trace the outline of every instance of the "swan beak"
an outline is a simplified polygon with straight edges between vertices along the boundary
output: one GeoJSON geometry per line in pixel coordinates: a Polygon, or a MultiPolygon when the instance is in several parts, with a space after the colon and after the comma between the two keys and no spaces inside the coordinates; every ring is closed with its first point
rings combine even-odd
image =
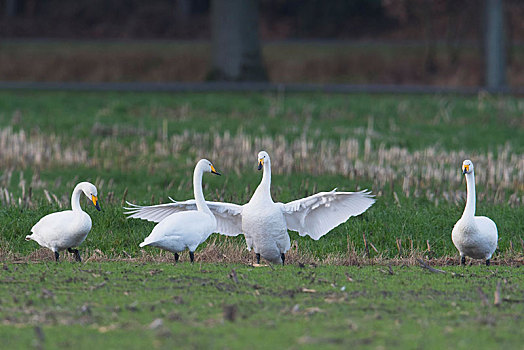
{"type": "Polygon", "coordinates": [[[92,195],[94,196],[92,196],[92,201],[95,207],[98,211],[101,211],[101,208],[100,208],[97,196],[92,195]]]}
{"type": "Polygon", "coordinates": [[[463,168],[463,174],[467,174],[469,171],[469,165],[464,165],[463,168]]]}
{"type": "Polygon", "coordinates": [[[264,159],[259,159],[258,166],[258,170],[261,170],[263,166],[264,161],[262,160],[264,159]]]}
{"type": "Polygon", "coordinates": [[[221,174],[215,170],[214,166],[212,164],[211,166],[211,173],[215,174],[220,176],[221,174]]]}

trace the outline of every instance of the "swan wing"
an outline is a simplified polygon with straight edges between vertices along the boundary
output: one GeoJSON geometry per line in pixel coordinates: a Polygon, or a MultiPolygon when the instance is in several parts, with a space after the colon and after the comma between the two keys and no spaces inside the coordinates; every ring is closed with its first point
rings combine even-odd
{"type": "Polygon", "coordinates": [[[147,206],[143,206],[137,205],[127,202],[128,207],[124,207],[125,211],[124,214],[129,216],[127,218],[136,218],[158,223],[174,213],[188,211],[192,210],[196,210],[196,205],[194,200],[189,200],[180,202],[174,201],[171,203],[147,206]]]}
{"type": "Polygon", "coordinates": [[[349,219],[352,216],[356,216],[361,214],[369,208],[375,201],[370,191],[365,190],[357,192],[337,192],[336,189],[329,192],[321,192],[308,197],[283,204],[283,211],[288,229],[296,231],[302,236],[308,235],[316,241],[335,227],[349,219]]]}
{"type": "Polygon", "coordinates": [[[479,230],[479,232],[482,236],[486,246],[489,246],[489,250],[493,253],[497,247],[498,239],[498,232],[497,227],[494,221],[487,217],[483,216],[476,216],[475,219],[476,224],[479,230]]]}
{"type": "Polygon", "coordinates": [[[206,239],[215,229],[215,221],[210,215],[195,210],[175,213],[169,216],[156,225],[149,236],[144,241],[145,243],[149,243],[166,239],[173,240],[181,240],[185,242],[190,242],[194,241],[198,244],[205,235],[206,239]]]}
{"type": "MultiPolygon", "coordinates": [[[[170,203],[148,206],[141,206],[132,204],[127,201],[128,207],[123,208],[127,210],[124,214],[128,215],[128,218],[138,218],[154,222],[158,222],[175,213],[185,211],[196,210],[196,204],[194,199],[185,201],[174,201],[170,203]]],[[[242,206],[231,203],[216,202],[206,201],[209,208],[214,215],[217,221],[217,232],[224,235],[231,236],[236,236],[242,233],[242,206]]]]}
{"type": "Polygon", "coordinates": [[[31,229],[32,235],[25,237],[35,240],[41,245],[51,248],[61,249],[67,247],[73,247],[79,245],[85,238],[92,226],[91,219],[87,213],[81,211],[80,213],[69,210],[67,211],[57,212],[49,214],[40,219],[31,229]]]}
{"type": "Polygon", "coordinates": [[[31,228],[31,232],[41,235],[52,234],[63,231],[65,226],[66,228],[73,221],[74,217],[72,214],[72,211],[64,211],[62,212],[57,212],[49,214],[43,217],[31,228]]]}

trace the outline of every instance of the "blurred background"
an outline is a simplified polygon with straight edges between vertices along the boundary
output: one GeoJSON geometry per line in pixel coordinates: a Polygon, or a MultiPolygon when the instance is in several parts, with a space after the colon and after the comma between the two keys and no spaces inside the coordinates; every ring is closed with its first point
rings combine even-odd
{"type": "Polygon", "coordinates": [[[453,87],[478,87],[496,91],[524,87],[524,0],[278,0],[89,0],[0,0],[0,81],[71,82],[192,82],[215,81],[257,81],[276,83],[402,85],[453,87]]]}

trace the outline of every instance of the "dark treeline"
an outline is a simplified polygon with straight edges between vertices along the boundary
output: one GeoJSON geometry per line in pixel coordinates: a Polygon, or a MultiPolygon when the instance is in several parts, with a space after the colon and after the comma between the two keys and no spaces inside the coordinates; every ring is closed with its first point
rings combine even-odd
{"type": "MultiPolygon", "coordinates": [[[[263,39],[313,38],[356,39],[406,39],[475,40],[482,36],[483,0],[291,0],[260,0],[260,32],[263,39]]],[[[0,0],[0,37],[115,38],[202,39],[210,38],[210,22],[211,0],[60,0],[0,0]]],[[[524,28],[521,23],[524,16],[524,2],[520,0],[505,0],[505,11],[510,39],[524,40],[524,28]]]]}

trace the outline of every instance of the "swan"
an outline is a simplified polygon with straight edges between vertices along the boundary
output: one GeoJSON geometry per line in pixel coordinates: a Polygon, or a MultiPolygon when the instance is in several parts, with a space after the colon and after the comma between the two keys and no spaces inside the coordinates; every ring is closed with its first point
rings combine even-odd
{"type": "Polygon", "coordinates": [[[452,234],[452,240],[455,246],[459,251],[461,259],[461,264],[465,266],[465,257],[468,256],[475,259],[485,259],[486,265],[489,266],[492,255],[497,248],[498,234],[496,225],[490,218],[483,216],[475,216],[475,209],[476,203],[475,188],[474,167],[471,160],[464,160],[462,167],[462,171],[465,176],[467,185],[467,196],[465,208],[462,216],[453,227],[452,234]]]}
{"type": "Polygon", "coordinates": [[[98,211],[101,210],[99,204],[97,194],[97,188],[92,184],[88,182],[81,182],[76,185],[73,191],[71,201],[72,210],[61,211],[49,214],[40,219],[31,229],[32,234],[26,236],[25,240],[34,240],[41,246],[48,248],[54,252],[55,260],[59,262],[59,252],[66,249],[75,255],[76,261],[81,262],[81,258],[78,249],[72,249],[78,246],[84,241],[91,229],[92,223],[90,216],[82,210],[80,203],[80,196],[82,192],[92,201],[98,211]]]}
{"type": "Polygon", "coordinates": [[[174,253],[175,262],[178,262],[179,257],[178,253],[183,251],[188,247],[191,262],[194,263],[194,252],[198,246],[203,242],[216,230],[217,224],[215,217],[208,207],[204,198],[202,188],[202,177],[204,172],[210,172],[217,175],[221,175],[215,169],[211,162],[205,159],[201,159],[195,166],[193,177],[193,182],[196,210],[171,213],[161,218],[150,234],[139,246],[154,246],[174,253]]]}
{"type": "MultiPolygon", "coordinates": [[[[261,151],[258,155],[258,170],[263,170],[262,179],[249,202],[243,205],[219,202],[207,202],[210,209],[217,219],[217,232],[229,236],[244,234],[248,250],[254,249],[258,265],[261,257],[273,263],[284,264],[285,260],[285,253],[290,249],[290,240],[287,229],[297,231],[302,236],[308,235],[315,241],[352,216],[359,215],[367,210],[375,201],[371,194],[366,190],[358,192],[339,192],[335,189],[329,192],[321,192],[314,195],[287,203],[275,203],[271,196],[271,161],[267,152],[261,151]]],[[[128,203],[127,212],[128,218],[138,218],[156,222],[175,212],[179,212],[192,209],[195,205],[194,201],[175,202],[171,203],[149,206],[139,206],[128,203]]]]}

